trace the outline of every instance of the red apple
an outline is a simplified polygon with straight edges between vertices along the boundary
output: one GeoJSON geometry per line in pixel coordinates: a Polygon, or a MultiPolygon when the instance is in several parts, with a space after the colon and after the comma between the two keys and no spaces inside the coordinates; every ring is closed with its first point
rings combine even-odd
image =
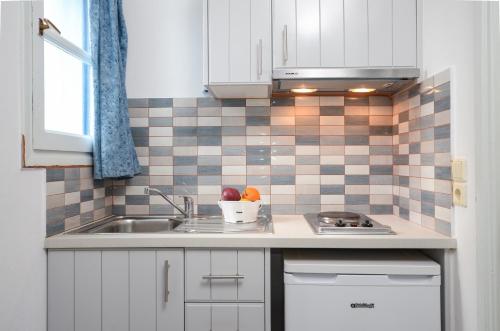
{"type": "Polygon", "coordinates": [[[222,192],[221,199],[224,201],[239,201],[241,197],[240,198],[240,194],[238,190],[234,188],[225,188],[222,192]]]}

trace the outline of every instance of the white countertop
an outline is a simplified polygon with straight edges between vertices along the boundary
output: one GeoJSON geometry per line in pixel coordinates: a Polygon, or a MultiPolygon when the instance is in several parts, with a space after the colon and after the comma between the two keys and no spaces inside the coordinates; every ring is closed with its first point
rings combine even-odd
{"type": "Polygon", "coordinates": [[[383,224],[391,226],[396,235],[316,235],[302,215],[278,215],[273,217],[274,234],[199,234],[177,233],[121,234],[62,234],[50,237],[45,240],[45,247],[51,249],[90,248],[104,248],[199,247],[251,247],[274,248],[386,248],[395,249],[399,248],[410,249],[451,249],[456,248],[456,240],[392,215],[375,215],[369,216],[383,224]]]}

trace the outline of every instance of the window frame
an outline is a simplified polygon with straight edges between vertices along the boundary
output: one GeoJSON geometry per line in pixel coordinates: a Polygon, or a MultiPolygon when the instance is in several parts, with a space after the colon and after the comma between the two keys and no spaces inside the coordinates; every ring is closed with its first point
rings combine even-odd
{"type": "MultiPolygon", "coordinates": [[[[45,29],[43,36],[39,34],[39,18],[44,18],[44,0],[28,2],[26,6],[26,57],[25,61],[26,73],[26,112],[24,122],[24,166],[76,165],[92,165],[92,149],[93,145],[92,134],[89,129],[89,125],[92,115],[85,112],[83,124],[89,134],[84,136],[74,134],[45,130],[45,106],[44,83],[44,42],[47,41],[85,63],[89,64],[88,70],[92,70],[90,53],[83,50],[61,36],[53,28],[45,29]]],[[[93,100],[87,96],[86,101],[93,100]]],[[[90,93],[88,88],[84,93],[90,93]]],[[[85,40],[88,46],[89,40],[85,40]]]]}

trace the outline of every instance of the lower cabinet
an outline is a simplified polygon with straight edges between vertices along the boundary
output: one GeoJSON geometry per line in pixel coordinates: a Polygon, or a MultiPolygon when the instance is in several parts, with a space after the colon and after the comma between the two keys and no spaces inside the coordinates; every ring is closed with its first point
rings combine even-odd
{"type": "Polygon", "coordinates": [[[51,250],[48,254],[48,331],[54,331],[180,331],[184,330],[184,249],[162,249],[157,250],[51,250]]]}
{"type": "Polygon", "coordinates": [[[205,331],[209,330],[218,331],[265,331],[265,314],[264,303],[186,303],[185,308],[185,318],[186,322],[185,331],[205,331]]]}

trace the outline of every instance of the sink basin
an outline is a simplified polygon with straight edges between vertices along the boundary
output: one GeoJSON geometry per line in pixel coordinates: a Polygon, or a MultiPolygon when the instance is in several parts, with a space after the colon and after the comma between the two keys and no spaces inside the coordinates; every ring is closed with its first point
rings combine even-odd
{"type": "Polygon", "coordinates": [[[183,222],[174,215],[171,216],[140,216],[136,217],[114,216],[105,219],[97,223],[89,224],[89,225],[68,233],[79,234],[118,233],[147,233],[170,232],[183,222]]]}

